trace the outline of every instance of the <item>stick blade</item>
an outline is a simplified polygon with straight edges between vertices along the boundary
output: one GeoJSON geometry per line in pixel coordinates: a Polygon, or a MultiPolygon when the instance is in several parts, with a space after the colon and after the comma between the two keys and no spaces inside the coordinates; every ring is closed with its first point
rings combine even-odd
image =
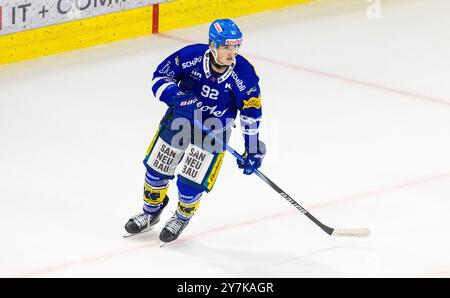
{"type": "Polygon", "coordinates": [[[334,229],[332,235],[331,233],[332,236],[345,237],[358,237],[362,238],[369,237],[370,235],[370,230],[366,228],[352,228],[348,229],[334,229]]]}

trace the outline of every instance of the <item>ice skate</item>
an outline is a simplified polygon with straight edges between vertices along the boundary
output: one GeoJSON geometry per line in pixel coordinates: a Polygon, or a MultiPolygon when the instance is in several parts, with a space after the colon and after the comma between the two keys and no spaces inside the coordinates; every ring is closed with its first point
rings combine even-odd
{"type": "Polygon", "coordinates": [[[189,223],[189,220],[183,220],[178,217],[176,213],[169,219],[159,236],[159,238],[161,242],[161,247],[165,246],[166,244],[171,242],[177,239],[181,233],[189,223]]]}
{"type": "Polygon", "coordinates": [[[166,196],[164,200],[162,208],[158,212],[154,214],[149,214],[144,212],[136,215],[129,219],[125,226],[125,230],[129,233],[125,235],[124,234],[123,238],[129,238],[129,237],[145,233],[151,231],[154,227],[160,220],[160,216],[165,206],[167,205],[169,198],[166,196]]]}

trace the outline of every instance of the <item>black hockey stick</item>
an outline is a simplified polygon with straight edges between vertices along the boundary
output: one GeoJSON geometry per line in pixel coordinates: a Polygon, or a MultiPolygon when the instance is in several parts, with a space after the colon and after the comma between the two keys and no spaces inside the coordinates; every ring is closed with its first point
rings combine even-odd
{"type": "MultiPolygon", "coordinates": [[[[370,233],[369,229],[365,228],[357,228],[335,229],[328,226],[324,224],[317,219],[304,208],[293,199],[279,187],[260,171],[257,169],[253,172],[259,177],[302,213],[306,216],[328,234],[332,236],[357,237],[368,237],[370,233]]],[[[228,151],[240,161],[244,163],[243,157],[227,144],[225,144],[211,131],[205,128],[198,120],[194,119],[195,126],[196,125],[206,133],[215,139],[219,144],[224,146],[227,151],[228,151]]]]}

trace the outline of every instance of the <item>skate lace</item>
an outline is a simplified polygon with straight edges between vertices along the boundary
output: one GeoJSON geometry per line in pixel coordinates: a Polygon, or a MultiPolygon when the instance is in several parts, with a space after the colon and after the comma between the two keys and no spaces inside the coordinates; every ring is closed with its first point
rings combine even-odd
{"type": "Polygon", "coordinates": [[[142,213],[134,217],[134,220],[138,223],[140,227],[147,226],[145,225],[149,226],[150,222],[150,215],[146,213],[142,213]]]}
{"type": "Polygon", "coordinates": [[[185,222],[180,219],[175,215],[168,221],[168,222],[165,227],[167,229],[172,233],[175,234],[177,234],[182,227],[184,226],[185,222]]]}

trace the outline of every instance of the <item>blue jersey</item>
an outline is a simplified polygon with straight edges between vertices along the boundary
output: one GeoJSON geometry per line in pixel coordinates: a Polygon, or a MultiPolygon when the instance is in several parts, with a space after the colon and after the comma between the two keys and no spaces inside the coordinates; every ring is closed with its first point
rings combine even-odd
{"type": "Polygon", "coordinates": [[[259,79],[255,72],[254,68],[246,59],[239,55],[236,56],[234,61],[225,72],[217,76],[212,73],[210,62],[210,53],[209,46],[205,44],[195,44],[183,48],[166,58],[157,68],[153,75],[152,90],[156,98],[168,104],[173,96],[182,91],[192,91],[198,100],[197,105],[198,109],[202,111],[202,122],[210,118],[215,118],[221,121],[224,129],[229,128],[233,123],[230,119],[234,120],[239,112],[246,147],[258,140],[258,130],[262,115],[261,98],[259,84],[259,79]]]}

